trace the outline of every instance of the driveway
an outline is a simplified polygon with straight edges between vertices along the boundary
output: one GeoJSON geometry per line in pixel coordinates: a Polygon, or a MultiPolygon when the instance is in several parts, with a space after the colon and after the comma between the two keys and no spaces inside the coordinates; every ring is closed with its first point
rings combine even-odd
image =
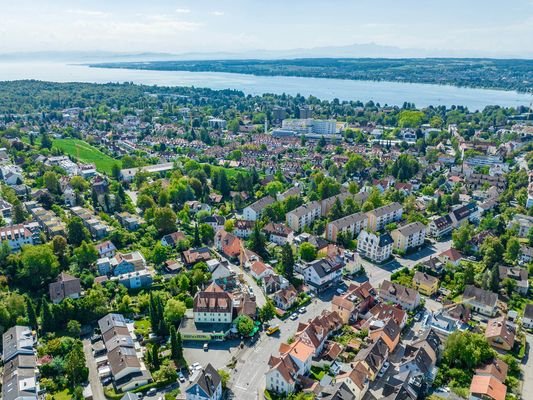
{"type": "Polygon", "coordinates": [[[523,378],[522,395],[522,399],[530,399],[533,392],[533,335],[528,333],[526,337],[527,344],[526,355],[522,361],[523,378]]]}
{"type": "Polygon", "coordinates": [[[91,340],[85,339],[83,341],[83,347],[85,355],[86,361],[89,371],[89,380],[93,396],[93,400],[106,400],[101,382],[99,378],[96,363],[92,354],[92,349],[90,341],[91,340]]]}

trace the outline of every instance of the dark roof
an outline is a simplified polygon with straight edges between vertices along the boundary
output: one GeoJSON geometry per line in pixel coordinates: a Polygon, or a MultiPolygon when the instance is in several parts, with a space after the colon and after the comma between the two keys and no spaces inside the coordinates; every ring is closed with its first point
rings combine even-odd
{"type": "Polygon", "coordinates": [[[389,245],[393,243],[394,241],[388,232],[383,234],[379,236],[379,241],[378,246],[380,247],[384,247],[389,245]]]}
{"type": "Polygon", "coordinates": [[[466,218],[476,211],[477,207],[475,203],[470,203],[468,204],[460,207],[452,211],[452,212],[457,220],[460,221],[466,218]]]}
{"type": "Polygon", "coordinates": [[[215,368],[209,363],[205,368],[197,377],[194,382],[187,390],[188,393],[196,393],[196,384],[209,397],[207,398],[212,398],[221,382],[221,378],[219,374],[215,368]]]}
{"type": "Polygon", "coordinates": [[[342,263],[335,263],[331,260],[327,259],[319,259],[312,262],[308,264],[306,268],[313,268],[319,277],[322,278],[340,269],[342,269],[343,265],[342,263]]]}
{"type": "Polygon", "coordinates": [[[432,221],[433,223],[437,228],[438,229],[442,229],[453,224],[453,222],[450,216],[448,215],[446,215],[435,219],[432,221]]]}
{"type": "Polygon", "coordinates": [[[478,288],[472,285],[467,285],[462,298],[467,299],[474,298],[477,302],[488,306],[495,307],[497,302],[498,296],[496,293],[478,288]]]}

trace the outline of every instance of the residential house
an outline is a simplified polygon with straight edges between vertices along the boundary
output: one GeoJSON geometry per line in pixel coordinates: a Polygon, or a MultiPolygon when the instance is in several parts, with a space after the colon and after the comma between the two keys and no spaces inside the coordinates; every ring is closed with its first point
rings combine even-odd
{"type": "Polygon", "coordinates": [[[417,248],[423,245],[425,240],[427,227],[419,221],[410,223],[396,229],[391,232],[391,235],[394,241],[394,249],[404,253],[411,249],[417,248]]]}
{"type": "Polygon", "coordinates": [[[408,315],[406,311],[396,306],[384,303],[378,303],[372,307],[369,311],[371,316],[369,320],[385,321],[386,322],[391,319],[402,329],[404,328],[407,322],[408,315]]]}
{"type": "Polygon", "coordinates": [[[233,302],[231,295],[215,283],[211,283],[205,290],[197,292],[194,298],[193,309],[195,323],[213,323],[228,324],[232,322],[233,302]]]}
{"type": "Polygon", "coordinates": [[[494,318],[489,320],[485,332],[485,337],[491,346],[495,348],[507,351],[511,350],[514,347],[515,335],[514,329],[506,323],[506,319],[503,315],[502,317],[494,318]]]}
{"type": "Polygon", "coordinates": [[[106,257],[110,258],[115,256],[117,250],[115,246],[111,241],[108,240],[98,244],[95,246],[98,252],[100,258],[105,257],[106,257]]]}
{"type": "Polygon", "coordinates": [[[415,290],[396,283],[391,282],[387,280],[384,280],[381,285],[379,291],[379,295],[382,300],[387,301],[398,304],[407,310],[413,310],[418,307],[420,301],[420,297],[419,293],[415,290]]]}
{"type": "Polygon", "coordinates": [[[129,327],[124,317],[120,314],[113,314],[111,313],[100,319],[98,324],[107,353],[107,358],[116,391],[126,392],[145,385],[152,381],[151,374],[143,362],[141,352],[136,350],[135,336],[133,332],[133,323],[129,327]]]}
{"type": "Polygon", "coordinates": [[[286,214],[286,220],[287,224],[292,230],[297,232],[301,231],[304,227],[309,226],[317,219],[321,218],[321,203],[318,201],[313,201],[313,202],[302,205],[291,211],[286,214]]]}
{"type": "Polygon", "coordinates": [[[320,292],[338,283],[342,277],[343,262],[330,258],[323,258],[305,264],[302,268],[302,273],[305,283],[310,286],[313,291],[320,292]]]}
{"type": "Polygon", "coordinates": [[[221,231],[216,232],[214,240],[215,246],[217,250],[222,252],[225,256],[231,259],[236,258],[240,255],[241,249],[242,244],[239,238],[232,234],[224,230],[219,230],[221,231]]]}
{"type": "Polygon", "coordinates": [[[392,238],[387,232],[380,235],[362,230],[357,237],[357,250],[360,256],[364,257],[372,261],[380,263],[388,259],[392,256],[393,244],[394,242],[392,238]]]}
{"type": "Polygon", "coordinates": [[[161,240],[161,242],[163,246],[176,247],[179,242],[187,240],[185,233],[180,231],[177,231],[163,236],[161,240]]]}
{"type": "Polygon", "coordinates": [[[277,308],[285,311],[293,307],[297,303],[298,299],[298,293],[292,284],[290,284],[286,287],[281,289],[274,293],[272,299],[277,308]]]}
{"type": "Polygon", "coordinates": [[[380,338],[385,342],[389,349],[391,353],[395,350],[399,342],[400,338],[401,329],[397,323],[396,323],[392,317],[386,321],[374,320],[368,325],[368,332],[370,340],[375,341],[380,338]]]}
{"type": "Polygon", "coordinates": [[[458,266],[460,262],[463,258],[463,256],[461,252],[453,248],[450,248],[440,253],[437,257],[445,264],[451,264],[454,266],[458,266]]]}
{"type": "Polygon", "coordinates": [[[146,265],[146,261],[143,256],[139,251],[134,251],[130,253],[117,253],[114,257],[110,259],[110,264],[112,271],[113,275],[117,276],[145,269],[146,265]]]}
{"type": "Polygon", "coordinates": [[[337,312],[337,313],[346,325],[351,320],[357,320],[360,315],[364,315],[374,306],[375,301],[376,292],[368,280],[360,285],[351,284],[347,290],[346,293],[341,296],[334,296],[332,300],[332,312],[337,312]]]}
{"type": "MultiPolygon", "coordinates": [[[[359,364],[350,371],[342,374],[337,375],[335,379],[337,383],[345,384],[353,395],[355,400],[362,400],[368,390],[370,381],[369,380],[365,368],[360,364],[359,364]]],[[[342,397],[338,400],[342,400],[345,398],[342,397]]]]}
{"type": "Polygon", "coordinates": [[[222,385],[222,380],[217,370],[209,363],[196,377],[189,387],[185,391],[185,396],[186,400],[221,400],[223,396],[222,385]]]}
{"type": "Polygon", "coordinates": [[[374,381],[376,377],[389,355],[389,348],[383,339],[379,338],[367,347],[360,350],[357,354],[352,364],[360,370],[365,372],[370,381],[374,381]]]}
{"type": "Polygon", "coordinates": [[[368,229],[375,232],[379,231],[385,228],[387,224],[400,221],[402,217],[403,208],[399,203],[396,202],[383,206],[368,212],[367,214],[368,218],[368,229]]]}
{"type": "Polygon", "coordinates": [[[271,275],[275,273],[272,267],[268,264],[266,264],[261,261],[257,260],[252,263],[250,269],[250,273],[254,279],[259,280],[264,279],[267,275],[271,275]]]}
{"type": "Polygon", "coordinates": [[[413,285],[416,290],[422,294],[427,296],[431,296],[435,294],[438,290],[439,286],[439,279],[433,276],[421,271],[416,271],[413,278],[413,285]]]}
{"type": "Polygon", "coordinates": [[[63,299],[68,298],[76,299],[80,297],[81,293],[81,283],[80,279],[70,275],[64,272],[63,272],[58,276],[57,281],[49,284],[49,292],[51,301],[55,304],[60,303],[63,299]]]}
{"type": "Polygon", "coordinates": [[[26,228],[23,224],[18,224],[16,225],[8,226],[0,228],[0,241],[2,242],[6,241],[12,251],[17,251],[21,249],[25,245],[30,245],[34,244],[34,237],[31,231],[26,228]]]}
{"type": "Polygon", "coordinates": [[[288,242],[291,243],[294,237],[292,229],[288,227],[284,224],[269,222],[262,230],[266,236],[269,241],[282,246],[288,242]]]}
{"type": "Polygon", "coordinates": [[[417,340],[411,343],[406,346],[398,368],[400,374],[408,372],[414,377],[421,377],[426,382],[432,382],[436,375],[436,364],[439,358],[442,342],[438,334],[433,329],[429,329],[417,340]]]}
{"type": "Polygon", "coordinates": [[[243,220],[236,220],[234,226],[233,234],[239,238],[244,239],[250,237],[254,228],[254,223],[253,221],[243,220]]]}
{"type": "Polygon", "coordinates": [[[243,216],[244,220],[251,221],[255,221],[261,218],[265,208],[270,205],[276,201],[271,195],[267,195],[248,206],[244,208],[243,212],[243,216]]]}
{"type": "Polygon", "coordinates": [[[495,315],[497,310],[496,308],[498,297],[496,293],[479,288],[472,285],[467,285],[464,290],[463,297],[465,304],[470,305],[472,311],[491,317],[495,315]]]}
{"type": "Polygon", "coordinates": [[[435,216],[431,218],[429,223],[428,230],[429,236],[434,238],[439,239],[451,233],[454,226],[453,221],[449,214],[443,216],[435,216]]]}
{"type": "Polygon", "coordinates": [[[115,213],[115,216],[121,225],[126,229],[130,231],[136,231],[140,226],[143,222],[141,218],[128,212],[121,212],[119,213],[115,213]]]}
{"type": "Polygon", "coordinates": [[[470,394],[469,399],[474,400],[506,400],[507,389],[506,385],[501,382],[496,378],[492,376],[474,375],[471,383],[470,390],[470,394]]]}
{"type": "Polygon", "coordinates": [[[520,238],[526,238],[530,230],[533,226],[533,217],[527,215],[521,214],[515,214],[510,222],[508,227],[517,227],[517,233],[520,238]]]}
{"type": "Polygon", "coordinates": [[[36,400],[39,398],[40,388],[38,376],[38,371],[36,363],[35,338],[30,327],[16,325],[7,330],[2,337],[3,348],[2,359],[3,363],[2,386],[2,398],[5,400],[36,400]]]}
{"type": "Polygon", "coordinates": [[[205,247],[200,247],[202,248],[190,249],[187,250],[182,253],[182,259],[185,265],[192,266],[199,262],[206,262],[212,259],[212,256],[209,248],[205,247]]]}
{"type": "Polygon", "coordinates": [[[215,232],[224,228],[225,221],[226,221],[225,217],[216,215],[212,215],[214,216],[206,216],[202,221],[202,223],[205,223],[211,226],[215,232]]]}
{"type": "Polygon", "coordinates": [[[337,237],[340,232],[347,236],[351,239],[358,235],[360,231],[367,228],[368,224],[368,217],[366,213],[358,212],[333,221],[329,222],[326,227],[326,238],[330,241],[337,242],[337,237]]]}
{"type": "Polygon", "coordinates": [[[135,289],[152,286],[153,279],[152,274],[146,269],[141,270],[137,270],[118,275],[118,282],[123,285],[129,289],[135,289]]]}
{"type": "Polygon", "coordinates": [[[533,261],[533,247],[524,245],[521,245],[520,250],[519,256],[519,260],[521,264],[526,264],[532,261],[533,261]]]}
{"type": "Polygon", "coordinates": [[[262,286],[265,294],[270,295],[289,286],[289,281],[283,277],[279,275],[275,274],[270,274],[272,275],[267,275],[263,278],[262,282],[262,286]]]}
{"type": "Polygon", "coordinates": [[[516,291],[523,295],[527,295],[529,287],[528,272],[527,268],[519,268],[515,267],[499,266],[499,272],[500,280],[502,281],[505,279],[510,279],[516,282],[516,291]]]}
{"type": "Polygon", "coordinates": [[[524,328],[529,329],[533,329],[533,304],[527,304],[525,308],[523,317],[522,318],[522,324],[524,328]]]}

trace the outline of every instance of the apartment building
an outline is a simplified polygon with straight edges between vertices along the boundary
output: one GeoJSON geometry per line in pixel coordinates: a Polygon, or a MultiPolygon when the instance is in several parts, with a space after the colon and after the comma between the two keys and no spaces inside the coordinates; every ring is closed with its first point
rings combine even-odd
{"type": "Polygon", "coordinates": [[[9,246],[12,251],[17,251],[21,249],[25,245],[29,245],[34,244],[33,235],[23,224],[14,225],[0,228],[0,241],[7,241],[9,246]]]}
{"type": "Polygon", "coordinates": [[[261,218],[264,210],[267,206],[275,202],[275,200],[271,195],[267,195],[248,206],[244,208],[243,213],[243,219],[247,221],[255,221],[261,218]]]}
{"type": "Polygon", "coordinates": [[[352,238],[360,233],[360,231],[367,228],[368,224],[368,216],[364,213],[358,212],[336,220],[328,223],[326,229],[326,238],[333,242],[337,242],[337,236],[341,231],[343,234],[347,234],[352,238]]]}
{"type": "Polygon", "coordinates": [[[372,231],[379,231],[385,228],[386,225],[390,223],[400,221],[402,217],[403,209],[399,203],[395,202],[373,210],[367,213],[368,217],[368,229],[372,231]]]}
{"type": "Polygon", "coordinates": [[[357,250],[361,256],[375,262],[383,262],[392,256],[393,244],[394,242],[391,236],[387,233],[378,236],[374,233],[363,230],[359,233],[357,240],[357,250]]]}
{"type": "Polygon", "coordinates": [[[301,206],[286,214],[286,219],[287,225],[294,231],[301,231],[305,227],[311,225],[313,222],[321,217],[321,204],[318,200],[310,203],[301,206]]]}
{"type": "Polygon", "coordinates": [[[233,302],[231,295],[215,283],[211,283],[205,290],[197,292],[194,298],[193,310],[195,323],[213,323],[228,324],[232,322],[233,302]]]}
{"type": "Polygon", "coordinates": [[[386,280],[382,282],[379,292],[379,295],[382,300],[387,301],[398,304],[407,310],[413,310],[419,306],[420,300],[420,296],[418,292],[414,289],[408,288],[402,285],[386,280]]]}
{"type": "Polygon", "coordinates": [[[416,248],[422,246],[425,240],[427,228],[423,223],[417,221],[403,226],[396,229],[392,231],[391,235],[394,241],[394,249],[398,251],[405,252],[410,249],[416,248]]]}

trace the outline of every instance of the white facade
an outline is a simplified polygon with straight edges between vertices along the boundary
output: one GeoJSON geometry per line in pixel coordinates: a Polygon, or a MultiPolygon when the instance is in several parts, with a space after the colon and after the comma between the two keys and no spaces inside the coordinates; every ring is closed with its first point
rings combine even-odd
{"type": "Polygon", "coordinates": [[[316,201],[311,203],[303,205],[290,212],[286,216],[287,224],[291,229],[295,231],[299,231],[303,228],[312,224],[315,220],[320,218],[321,214],[321,203],[316,201]]]}
{"type": "Polygon", "coordinates": [[[198,323],[232,323],[232,311],[229,312],[194,312],[194,321],[198,323]]]}
{"type": "Polygon", "coordinates": [[[358,236],[357,241],[357,250],[360,255],[376,262],[381,262],[387,260],[392,255],[393,245],[392,237],[390,240],[384,240],[373,233],[362,230],[358,236]]]}

